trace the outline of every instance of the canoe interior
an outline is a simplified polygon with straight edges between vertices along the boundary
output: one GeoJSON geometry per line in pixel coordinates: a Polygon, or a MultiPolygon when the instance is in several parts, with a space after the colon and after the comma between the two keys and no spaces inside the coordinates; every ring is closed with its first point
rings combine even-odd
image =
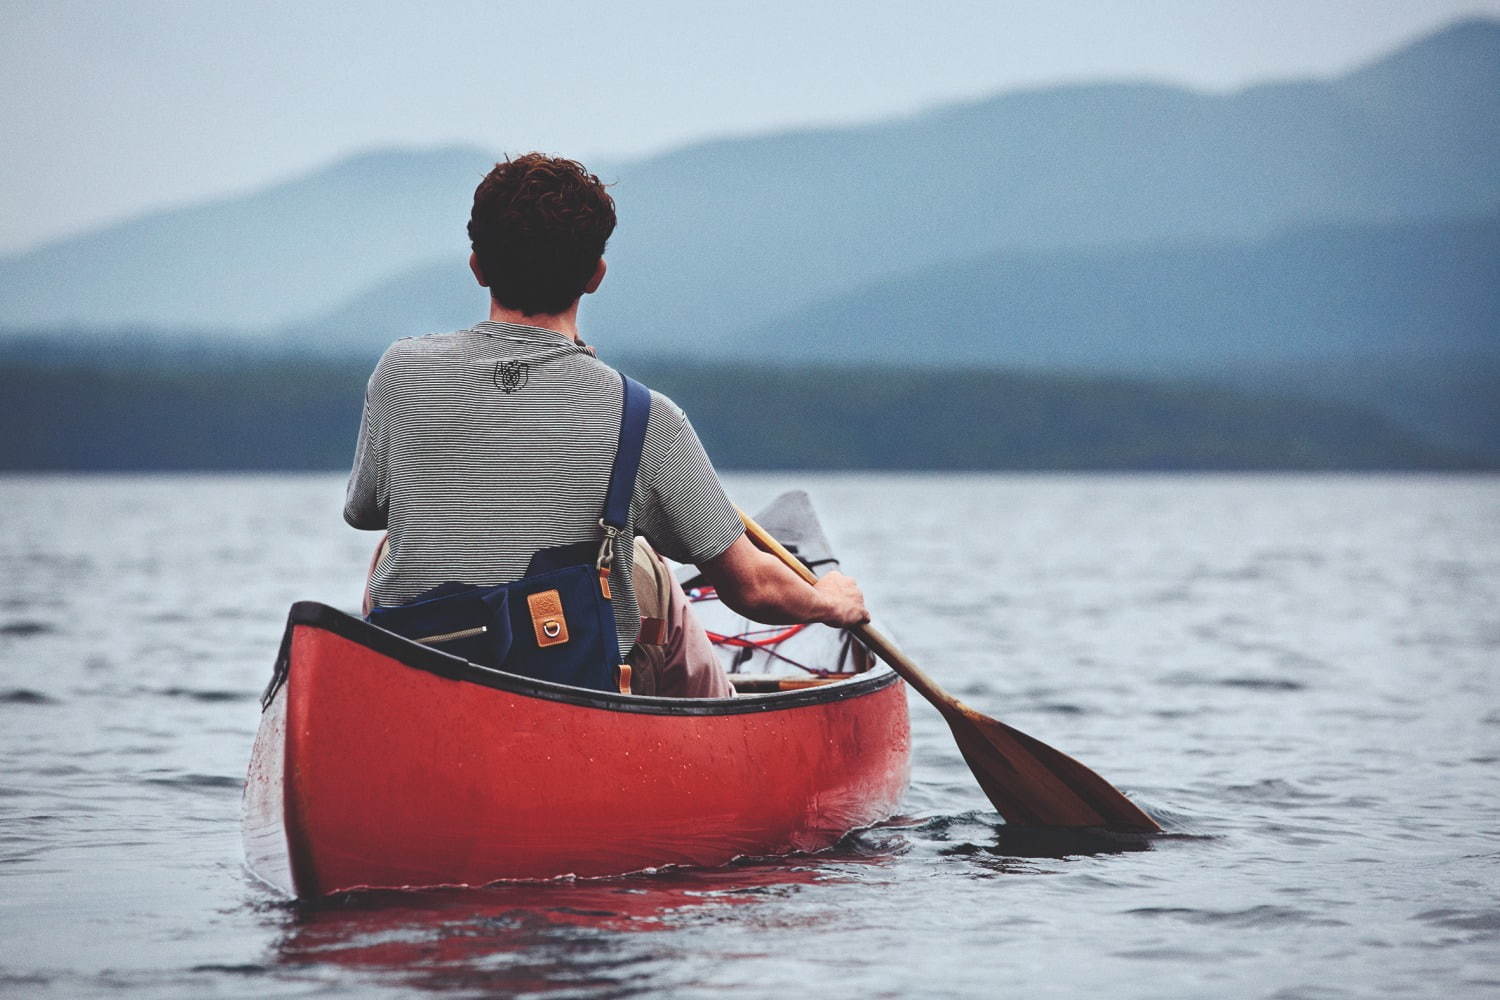
{"type": "MultiPolygon", "coordinates": [[[[840,677],[871,669],[878,661],[846,632],[821,625],[786,627],[762,625],[748,620],[722,604],[694,566],[680,569],[676,578],[690,596],[697,619],[708,631],[721,663],[737,690],[744,692],[786,690],[805,684],[816,684],[824,676],[840,677]],[[766,682],[763,677],[784,678],[784,683],[766,682]]],[[[830,546],[807,494],[801,490],[785,492],[756,514],[756,521],[820,576],[839,568],[839,563],[830,546]]]]}

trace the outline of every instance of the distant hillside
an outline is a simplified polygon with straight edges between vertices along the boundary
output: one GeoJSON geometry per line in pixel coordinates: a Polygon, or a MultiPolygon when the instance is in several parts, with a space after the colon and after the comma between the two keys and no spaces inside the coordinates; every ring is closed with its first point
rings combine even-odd
{"type": "Polygon", "coordinates": [[[1500,214],[1472,219],[1402,224],[1321,226],[1291,230],[1260,242],[1171,244],[1134,250],[987,255],[872,284],[743,332],[734,340],[745,358],[835,362],[900,363],[918,368],[956,365],[1203,379],[1258,396],[1279,394],[1355,405],[1419,436],[1456,449],[1500,460],[1500,214]]]}
{"type": "MultiPolygon", "coordinates": [[[[676,399],[687,410],[718,465],[732,468],[990,470],[1029,469],[1241,470],[1246,469],[1440,469],[1500,467],[1500,456],[1489,459],[1426,441],[1358,408],[1294,397],[1250,393],[1190,382],[973,371],[961,372],[861,367],[636,366],[631,370],[676,399]]],[[[6,400],[7,432],[0,436],[0,470],[343,469],[350,463],[368,365],[296,357],[163,355],[79,347],[68,356],[38,361],[0,353],[0,397],[6,400]]]]}
{"type": "Polygon", "coordinates": [[[707,366],[663,367],[645,372],[652,385],[668,393],[690,413],[711,455],[734,468],[973,470],[1274,470],[1467,469],[1500,468],[1500,455],[1482,456],[1438,445],[1401,429],[1369,410],[1307,397],[1237,391],[1189,380],[1072,376],[1000,371],[914,371],[908,368],[805,366],[744,369],[707,366]]]}
{"type": "MultiPolygon", "coordinates": [[[[736,331],[867,284],[981,254],[1110,249],[1169,241],[1263,240],[1288,225],[1315,219],[1356,223],[1475,214],[1500,206],[1500,119],[1493,104],[1500,64],[1500,22],[1465,21],[1341,79],[1280,84],[1215,96],[1157,84],[1099,84],[1020,92],[868,126],[805,131],[701,144],[612,171],[621,218],[605,287],[585,308],[593,334],[654,352],[689,344],[710,351],[736,331]]],[[[364,353],[394,336],[468,323],[483,306],[463,275],[465,202],[488,158],[474,150],[436,154],[379,154],[247,199],[157,216],[0,262],[0,324],[14,326],[67,321],[259,325],[289,323],[321,340],[364,353]]]]}
{"type": "Polygon", "coordinates": [[[1452,451],[1475,456],[1500,467],[1500,353],[1493,349],[1480,353],[1424,356],[1366,357],[1273,364],[1226,365],[1204,380],[1253,397],[1280,396],[1338,402],[1380,416],[1386,423],[1452,451]]]}
{"type": "Polygon", "coordinates": [[[322,310],[400,268],[442,254],[463,262],[469,253],[465,228],[474,188],[494,159],[478,149],[453,148],[424,151],[389,151],[363,155],[252,194],[160,212],[0,260],[0,324],[19,326],[148,324],[163,327],[237,327],[262,331],[322,310]]]}
{"type": "Polygon", "coordinates": [[[1175,243],[1129,250],[989,254],[875,282],[743,332],[734,345],[745,356],[944,365],[952,363],[1116,371],[1171,375],[1213,373],[1226,365],[1362,358],[1412,358],[1500,352],[1500,214],[1470,219],[1393,224],[1325,225],[1293,229],[1261,241],[1175,243]]]}

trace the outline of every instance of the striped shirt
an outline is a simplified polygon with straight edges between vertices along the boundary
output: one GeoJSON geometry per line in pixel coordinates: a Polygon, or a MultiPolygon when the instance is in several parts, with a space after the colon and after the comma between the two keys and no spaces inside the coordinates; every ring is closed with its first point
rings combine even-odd
{"type": "MultiPolygon", "coordinates": [[[[446,581],[490,586],[520,579],[538,549],[602,539],[599,521],[618,438],[622,404],[621,376],[581,345],[559,333],[535,327],[486,321],[469,330],[400,340],[385,351],[369,380],[353,470],[348,484],[344,517],[355,528],[388,530],[390,552],[372,574],[370,596],[376,605],[397,606],[446,581]]],[[[651,411],[626,532],[617,543],[612,588],[622,656],[634,645],[640,624],[631,571],[634,534],[645,535],[661,553],[679,562],[702,563],[724,552],[741,535],[742,525],[688,419],[669,398],[652,391],[651,411]]]]}

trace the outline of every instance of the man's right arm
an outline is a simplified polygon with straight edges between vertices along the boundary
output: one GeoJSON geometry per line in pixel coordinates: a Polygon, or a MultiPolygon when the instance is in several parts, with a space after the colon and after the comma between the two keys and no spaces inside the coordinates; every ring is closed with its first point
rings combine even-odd
{"type": "Polygon", "coordinates": [[[754,621],[769,624],[794,624],[816,622],[838,627],[844,627],[870,621],[862,594],[855,581],[842,573],[832,572],[820,578],[815,586],[807,583],[773,556],[756,548],[746,535],[741,535],[726,551],[698,566],[708,581],[714,586],[721,601],[733,610],[754,621]]]}
{"type": "Polygon", "coordinates": [[[734,611],[767,625],[819,622],[842,626],[868,621],[863,598],[855,582],[841,573],[829,573],[813,587],[774,557],[755,547],[746,536],[737,511],[726,495],[698,438],[686,416],[663,396],[654,405],[654,419],[664,421],[670,434],[649,482],[648,500],[637,514],[636,530],[650,538],[659,552],[679,562],[696,564],[718,591],[720,599],[734,611]]]}

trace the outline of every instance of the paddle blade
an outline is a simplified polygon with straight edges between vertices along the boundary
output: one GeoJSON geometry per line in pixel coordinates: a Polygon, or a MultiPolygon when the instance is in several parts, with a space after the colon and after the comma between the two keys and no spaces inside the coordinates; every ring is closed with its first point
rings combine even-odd
{"type": "Polygon", "coordinates": [[[1093,827],[1159,833],[1160,826],[1102,777],[1072,758],[1027,735],[955,701],[943,711],[964,758],[990,801],[1009,825],[1024,826],[1093,827]]]}

